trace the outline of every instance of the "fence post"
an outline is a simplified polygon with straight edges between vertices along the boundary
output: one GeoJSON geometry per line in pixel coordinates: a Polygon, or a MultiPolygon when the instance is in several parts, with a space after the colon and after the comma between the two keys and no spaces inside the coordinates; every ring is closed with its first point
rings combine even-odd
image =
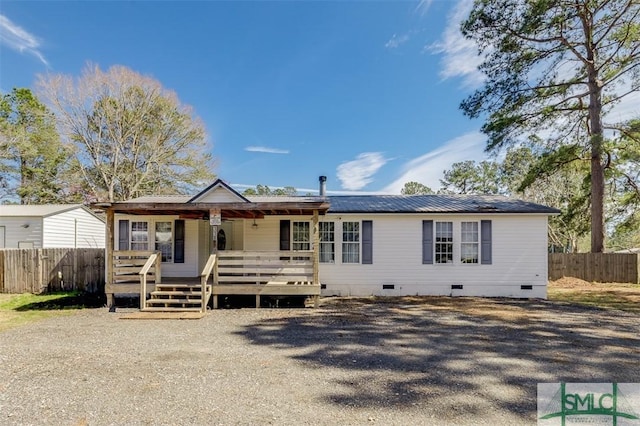
{"type": "Polygon", "coordinates": [[[5,262],[5,253],[7,253],[3,250],[0,250],[0,293],[3,293],[5,290],[5,266],[4,268],[5,262]]]}

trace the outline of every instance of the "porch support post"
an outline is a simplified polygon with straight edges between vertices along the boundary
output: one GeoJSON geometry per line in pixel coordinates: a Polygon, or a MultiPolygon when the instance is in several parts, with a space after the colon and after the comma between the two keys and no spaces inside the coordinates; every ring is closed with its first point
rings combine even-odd
{"type": "Polygon", "coordinates": [[[113,269],[114,236],[114,211],[110,209],[106,209],[106,248],[105,271],[105,290],[107,301],[107,305],[110,309],[114,306],[113,269]]]}
{"type": "MultiPolygon", "coordinates": [[[[314,210],[313,215],[313,285],[319,287],[320,287],[319,272],[319,246],[320,242],[319,229],[319,217],[318,210],[314,210]]],[[[314,295],[314,307],[317,308],[319,304],[319,295],[314,295]]]]}

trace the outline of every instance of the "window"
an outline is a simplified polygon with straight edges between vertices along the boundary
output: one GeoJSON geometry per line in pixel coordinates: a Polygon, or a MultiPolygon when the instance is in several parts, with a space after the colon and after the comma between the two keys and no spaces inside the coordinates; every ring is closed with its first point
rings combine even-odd
{"type": "Polygon", "coordinates": [[[478,232],[478,222],[461,222],[461,263],[469,263],[478,264],[479,233],[478,232]]]}
{"type": "Polygon", "coordinates": [[[292,250],[301,250],[308,251],[311,249],[310,238],[310,227],[309,222],[292,222],[292,250]]]}
{"type": "Polygon", "coordinates": [[[172,226],[172,222],[155,222],[155,250],[161,252],[162,256],[162,262],[173,262],[173,249],[172,226]]]}
{"type": "Polygon", "coordinates": [[[342,263],[360,263],[360,222],[343,222],[342,251],[342,263]]]}
{"type": "Polygon", "coordinates": [[[141,250],[145,251],[149,249],[148,244],[148,223],[139,221],[131,221],[131,242],[130,246],[131,250],[141,250]]]}
{"type": "Polygon", "coordinates": [[[453,222],[436,222],[435,249],[435,263],[453,263],[453,222]]]}
{"type": "Polygon", "coordinates": [[[319,257],[319,261],[322,263],[335,263],[335,226],[334,222],[320,222],[319,225],[320,248],[319,257]]]}

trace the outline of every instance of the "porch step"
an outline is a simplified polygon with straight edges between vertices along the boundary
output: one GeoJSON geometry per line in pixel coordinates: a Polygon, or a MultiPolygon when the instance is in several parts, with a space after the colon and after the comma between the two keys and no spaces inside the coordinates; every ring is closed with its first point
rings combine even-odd
{"type": "MultiPolygon", "coordinates": [[[[165,291],[183,291],[200,290],[201,287],[200,284],[170,284],[160,283],[156,285],[156,290],[165,291]]],[[[210,288],[210,284],[206,286],[210,288]]]]}
{"type": "Polygon", "coordinates": [[[143,308],[142,312],[200,312],[200,307],[149,307],[149,306],[144,309],[143,308]]]}
{"type": "Polygon", "coordinates": [[[175,304],[182,304],[201,305],[201,299],[187,299],[165,298],[153,298],[147,300],[147,305],[168,304],[170,305],[175,304]]]}
{"type": "MultiPolygon", "coordinates": [[[[164,290],[158,291],[160,290],[157,290],[150,293],[153,296],[198,296],[198,298],[201,294],[201,291],[192,291],[182,290],[176,291],[164,290]]],[[[210,289],[206,292],[210,293],[210,289]]]]}
{"type": "MultiPolygon", "coordinates": [[[[200,284],[182,284],[162,283],[156,285],[156,289],[150,293],[150,299],[146,300],[144,312],[200,312],[202,300],[202,293],[200,284]]],[[[208,299],[211,295],[211,285],[207,285],[205,297],[208,299]]]]}

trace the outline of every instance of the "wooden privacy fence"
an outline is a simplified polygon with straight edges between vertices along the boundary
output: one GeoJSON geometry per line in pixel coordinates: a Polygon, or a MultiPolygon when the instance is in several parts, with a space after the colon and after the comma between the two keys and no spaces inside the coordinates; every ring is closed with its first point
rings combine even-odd
{"type": "Polygon", "coordinates": [[[550,280],[555,280],[564,277],[575,277],[586,281],[599,282],[633,283],[640,284],[639,255],[634,253],[553,253],[549,255],[548,270],[550,280]]]}
{"type": "Polygon", "coordinates": [[[48,249],[0,249],[0,293],[41,293],[49,291],[75,290],[93,293],[104,293],[105,273],[105,250],[96,248],[77,249],[69,248],[50,248],[48,249]]]}

